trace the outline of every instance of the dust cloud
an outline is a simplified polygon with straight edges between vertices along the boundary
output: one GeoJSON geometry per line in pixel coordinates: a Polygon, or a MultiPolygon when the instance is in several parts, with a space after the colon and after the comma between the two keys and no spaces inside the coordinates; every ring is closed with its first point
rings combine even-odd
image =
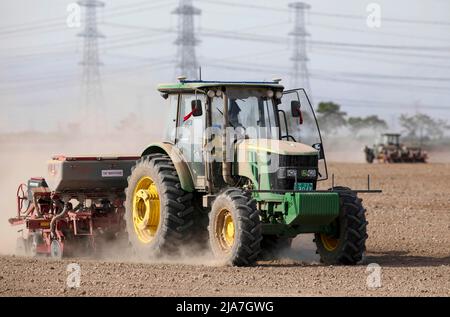
{"type": "MultiPolygon", "coordinates": [[[[19,184],[27,181],[31,177],[47,175],[47,161],[54,155],[139,155],[148,144],[160,140],[160,136],[141,129],[136,130],[124,121],[119,133],[112,133],[108,135],[85,135],[64,131],[60,133],[44,134],[29,133],[0,135],[0,164],[1,168],[0,189],[3,199],[0,200],[0,254],[12,254],[15,250],[16,238],[20,235],[19,228],[10,226],[8,219],[16,216],[16,191],[19,184]]],[[[363,147],[369,142],[343,138],[338,141],[325,144],[328,161],[364,163],[363,147]]],[[[294,240],[292,248],[288,250],[281,250],[278,255],[280,259],[313,263],[318,261],[311,235],[302,235],[294,240]]],[[[168,263],[214,265],[214,261],[208,251],[199,251],[196,249],[186,249],[181,255],[175,258],[162,258],[153,261],[168,263]]],[[[130,260],[135,261],[143,260],[128,255],[124,256],[123,249],[111,244],[103,256],[109,260],[118,261],[130,260]]],[[[436,153],[430,153],[431,162],[450,162],[450,152],[441,151],[436,153]]]]}
{"type": "MultiPolygon", "coordinates": [[[[130,246],[126,245],[122,242],[108,242],[97,256],[95,260],[104,260],[114,262],[147,263],[148,264],[170,264],[202,266],[223,266],[213,255],[208,246],[191,245],[185,246],[175,255],[170,255],[146,256],[135,254],[130,246]]],[[[302,234],[294,239],[290,248],[281,249],[276,252],[273,259],[260,261],[263,264],[268,263],[289,263],[303,265],[319,265],[320,258],[316,253],[316,247],[313,241],[314,234],[302,234]]]]}

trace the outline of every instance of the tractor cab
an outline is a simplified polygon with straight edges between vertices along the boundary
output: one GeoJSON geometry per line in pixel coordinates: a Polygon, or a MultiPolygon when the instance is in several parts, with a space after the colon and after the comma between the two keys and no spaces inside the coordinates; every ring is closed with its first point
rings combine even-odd
{"type": "Polygon", "coordinates": [[[382,139],[381,144],[385,145],[386,146],[394,146],[399,147],[400,145],[400,134],[395,134],[387,133],[382,135],[382,139]]]}
{"type": "Polygon", "coordinates": [[[158,89],[169,104],[170,117],[166,126],[166,140],[176,148],[187,165],[193,180],[193,188],[213,194],[226,185],[234,185],[241,181],[250,187],[269,190],[274,189],[291,190],[299,188],[315,189],[317,180],[327,179],[327,171],[320,132],[314,112],[308,97],[303,89],[284,91],[284,87],[278,81],[268,82],[223,82],[189,81],[182,79],[180,83],[159,85],[158,89]]]}

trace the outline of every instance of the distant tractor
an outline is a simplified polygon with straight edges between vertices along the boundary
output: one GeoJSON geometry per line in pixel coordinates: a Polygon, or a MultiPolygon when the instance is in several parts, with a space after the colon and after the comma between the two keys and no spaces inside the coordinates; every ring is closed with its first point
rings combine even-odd
{"type": "Polygon", "coordinates": [[[370,148],[366,146],[364,150],[367,163],[373,163],[376,158],[378,162],[389,163],[426,163],[428,156],[426,152],[419,147],[408,147],[400,143],[400,134],[387,133],[381,135],[381,143],[375,144],[373,148],[370,148]]]}
{"type": "Polygon", "coordinates": [[[381,192],[374,190],[352,190],[346,187],[333,186],[327,190],[318,190],[318,182],[328,178],[324,151],[319,127],[310,100],[303,89],[287,90],[276,80],[269,82],[229,82],[189,81],[182,77],[178,83],[161,85],[157,87],[166,104],[152,106],[167,108],[168,117],[162,118],[167,129],[165,141],[149,145],[139,157],[56,157],[49,162],[49,179],[33,178],[18,189],[18,217],[9,220],[12,225],[26,225],[18,244],[29,254],[45,254],[60,258],[78,247],[96,250],[99,236],[111,241],[126,237],[135,253],[144,257],[177,254],[184,248],[191,251],[193,245],[208,245],[218,263],[241,266],[253,265],[263,251],[274,252],[289,245],[293,238],[300,234],[313,233],[322,263],[353,265],[363,260],[367,235],[365,211],[358,193],[381,192]]]}

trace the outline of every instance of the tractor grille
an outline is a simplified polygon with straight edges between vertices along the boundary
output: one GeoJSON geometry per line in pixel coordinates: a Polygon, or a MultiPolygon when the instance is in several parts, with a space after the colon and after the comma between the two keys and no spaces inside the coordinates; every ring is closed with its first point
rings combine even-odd
{"type": "Polygon", "coordinates": [[[318,157],[315,155],[295,156],[279,155],[279,167],[277,171],[270,173],[269,177],[271,189],[288,190],[293,190],[296,182],[299,183],[308,183],[312,185],[312,189],[316,188],[318,169],[318,157]],[[303,170],[315,170],[315,176],[307,176],[301,174],[303,170]]]}
{"type": "Polygon", "coordinates": [[[301,156],[287,155],[280,155],[279,157],[279,161],[280,167],[317,167],[318,165],[318,156],[314,155],[301,156]]]}

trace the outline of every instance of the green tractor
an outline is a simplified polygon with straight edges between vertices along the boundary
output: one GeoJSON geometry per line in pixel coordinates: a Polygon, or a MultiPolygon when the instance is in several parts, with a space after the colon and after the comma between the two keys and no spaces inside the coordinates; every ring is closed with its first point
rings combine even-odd
{"type": "Polygon", "coordinates": [[[158,90],[166,101],[168,116],[165,121],[167,131],[164,142],[152,144],[143,152],[128,178],[125,205],[125,218],[129,239],[134,250],[139,254],[175,254],[184,248],[207,243],[215,258],[220,264],[242,266],[253,265],[265,251],[272,252],[288,244],[299,234],[313,233],[321,261],[326,264],[355,265],[363,259],[367,237],[365,211],[357,191],[344,187],[334,187],[328,190],[317,190],[317,183],[328,178],[325,156],[319,127],[308,96],[303,89],[285,91],[279,80],[268,82],[230,82],[190,81],[180,77],[178,83],[159,85],[158,90]]]}

